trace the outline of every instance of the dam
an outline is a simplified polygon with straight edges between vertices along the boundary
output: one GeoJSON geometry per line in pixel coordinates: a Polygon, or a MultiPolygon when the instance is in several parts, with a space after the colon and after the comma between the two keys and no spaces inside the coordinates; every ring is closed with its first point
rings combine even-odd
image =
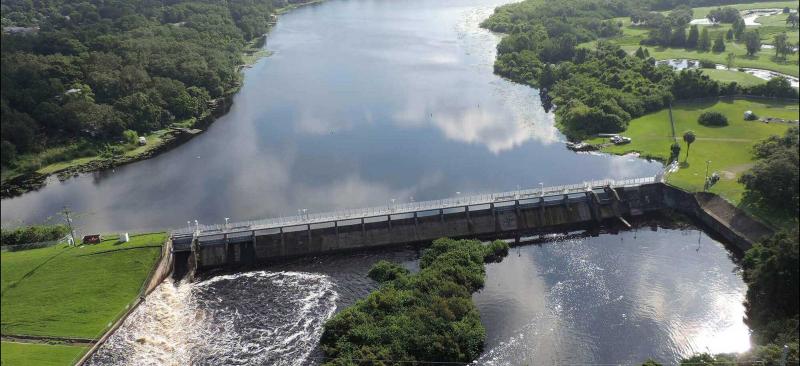
{"type": "Polygon", "coordinates": [[[170,246],[176,265],[186,263],[191,273],[199,273],[213,268],[232,267],[291,258],[428,242],[441,237],[490,239],[503,238],[517,239],[522,236],[595,228],[608,224],[631,226],[627,221],[651,212],[673,210],[689,216],[724,238],[738,250],[744,251],[772,231],[768,227],[740,213],[737,209],[715,195],[691,194],[664,183],[661,174],[655,176],[621,180],[598,180],[563,186],[533,188],[514,191],[452,198],[316,214],[300,213],[294,216],[218,225],[195,225],[171,232],[170,246]]]}
{"type": "Polygon", "coordinates": [[[191,268],[199,272],[213,268],[265,262],[286,258],[357,250],[430,241],[440,237],[467,238],[517,238],[521,236],[594,227],[613,220],[628,226],[626,219],[664,208],[663,184],[661,175],[634,179],[590,181],[572,185],[534,188],[514,191],[409,203],[327,213],[307,214],[301,212],[296,216],[220,225],[196,225],[171,232],[171,247],[177,261],[188,260],[191,268]]]}

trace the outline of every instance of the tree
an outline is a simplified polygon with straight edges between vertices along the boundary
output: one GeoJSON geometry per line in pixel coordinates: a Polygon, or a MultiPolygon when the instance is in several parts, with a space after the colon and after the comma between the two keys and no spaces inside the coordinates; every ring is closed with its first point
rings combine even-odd
{"type": "Polygon", "coordinates": [[[725,45],[723,37],[724,36],[720,33],[715,40],[712,48],[713,52],[720,53],[725,51],[725,45]]]}
{"type": "Polygon", "coordinates": [[[684,26],[677,26],[672,32],[670,41],[670,45],[674,47],[684,47],[686,44],[686,31],[684,26]]]}
{"type": "Polygon", "coordinates": [[[787,42],[788,38],[787,34],[785,32],[774,35],[774,39],[773,43],[775,48],[776,58],[778,58],[782,55],[784,60],[786,59],[786,55],[792,51],[792,47],[787,42]]]}
{"type": "Polygon", "coordinates": [[[701,114],[698,118],[698,123],[705,126],[723,126],[728,125],[728,121],[727,117],[723,114],[719,112],[715,111],[706,111],[701,114]]]}
{"type": "Polygon", "coordinates": [[[746,47],[748,56],[753,56],[759,51],[761,47],[761,43],[760,36],[757,30],[751,30],[753,31],[748,31],[744,33],[743,37],[746,47]]]}
{"type": "Polygon", "coordinates": [[[645,57],[644,51],[643,50],[641,46],[636,50],[635,55],[635,56],[641,59],[644,59],[645,57]]]}
{"type": "Polygon", "coordinates": [[[800,312],[800,293],[798,283],[800,283],[800,248],[798,244],[798,235],[796,229],[792,231],[783,231],[779,232],[748,250],[742,262],[743,276],[748,286],[745,305],[747,317],[746,322],[753,330],[754,337],[758,343],[774,342],[781,344],[792,341],[797,342],[796,330],[798,313],[800,312]]]}
{"type": "Polygon", "coordinates": [[[800,182],[800,163],[798,163],[798,140],[800,140],[800,134],[797,127],[791,127],[783,137],[773,136],[757,144],[754,148],[755,165],[738,180],[745,186],[746,196],[757,202],[761,202],[775,209],[781,209],[796,213],[800,200],[799,186],[800,182]]]}
{"type": "Polygon", "coordinates": [[[670,150],[671,154],[670,161],[676,161],[679,157],[681,146],[678,142],[675,142],[671,145],[670,150]]]}
{"type": "Polygon", "coordinates": [[[734,38],[734,32],[732,28],[730,29],[727,30],[725,38],[727,41],[732,41],[734,38]]]}
{"type": "Polygon", "coordinates": [[[726,57],[726,65],[727,69],[731,69],[734,67],[735,59],[735,53],[731,52],[729,52],[726,57]]]}
{"type": "Polygon", "coordinates": [[[687,145],[687,149],[686,154],[685,161],[688,161],[689,152],[691,144],[696,140],[696,136],[694,132],[690,130],[683,133],[683,140],[687,145]]]}
{"type": "Polygon", "coordinates": [[[791,13],[787,16],[786,23],[792,27],[797,28],[800,23],[800,17],[796,11],[795,13],[791,13]]]}
{"type": "Polygon", "coordinates": [[[697,48],[699,39],[699,29],[697,25],[691,25],[688,36],[686,42],[686,47],[690,49],[694,49],[697,48]]]}
{"type": "Polygon", "coordinates": [[[664,24],[658,28],[657,33],[657,43],[663,46],[669,46],[672,40],[672,27],[668,24],[664,24]]]}
{"type": "Polygon", "coordinates": [[[742,18],[738,18],[732,25],[732,28],[734,33],[734,37],[736,40],[740,40],[746,28],[746,24],[742,18]]]}
{"type": "Polygon", "coordinates": [[[709,50],[711,46],[711,42],[709,33],[707,28],[703,28],[698,43],[698,48],[703,51],[707,51],[709,50]]]}

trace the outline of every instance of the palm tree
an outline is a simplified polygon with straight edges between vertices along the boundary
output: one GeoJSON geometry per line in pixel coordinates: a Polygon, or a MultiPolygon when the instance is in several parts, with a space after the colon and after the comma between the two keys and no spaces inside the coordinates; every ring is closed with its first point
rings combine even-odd
{"type": "Polygon", "coordinates": [[[685,161],[689,161],[688,160],[690,145],[696,140],[696,136],[694,132],[690,130],[689,130],[685,132],[684,131],[683,137],[684,143],[685,141],[687,145],[686,156],[685,161]]]}

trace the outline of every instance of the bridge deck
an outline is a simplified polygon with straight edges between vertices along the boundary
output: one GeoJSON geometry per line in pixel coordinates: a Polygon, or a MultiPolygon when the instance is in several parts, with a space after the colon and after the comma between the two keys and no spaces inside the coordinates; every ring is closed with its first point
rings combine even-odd
{"type": "Polygon", "coordinates": [[[225,224],[207,225],[198,225],[172,231],[173,242],[177,248],[189,243],[195,238],[210,236],[219,236],[225,234],[229,237],[260,230],[277,229],[298,226],[308,226],[316,224],[329,224],[341,221],[360,220],[378,217],[387,217],[412,214],[482,205],[513,203],[518,201],[561,196],[573,194],[583,193],[608,186],[615,187],[630,187],[653,183],[661,180],[661,176],[619,180],[608,179],[577,184],[526,189],[504,192],[407,203],[366,208],[343,210],[325,213],[316,213],[225,224]]]}

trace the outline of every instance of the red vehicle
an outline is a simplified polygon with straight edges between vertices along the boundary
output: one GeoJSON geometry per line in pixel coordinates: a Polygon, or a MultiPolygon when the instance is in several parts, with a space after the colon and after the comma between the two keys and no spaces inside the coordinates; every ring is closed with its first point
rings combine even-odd
{"type": "Polygon", "coordinates": [[[88,235],[84,236],[82,240],[84,244],[96,244],[101,242],[103,237],[99,234],[95,234],[93,235],[88,235]]]}

